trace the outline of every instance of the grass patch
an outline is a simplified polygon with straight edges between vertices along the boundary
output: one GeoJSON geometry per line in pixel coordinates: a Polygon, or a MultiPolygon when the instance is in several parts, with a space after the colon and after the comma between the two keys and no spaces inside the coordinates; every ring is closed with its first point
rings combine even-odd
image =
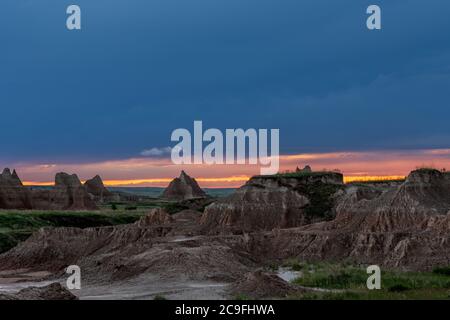
{"type": "Polygon", "coordinates": [[[434,269],[433,272],[434,273],[439,275],[443,275],[448,276],[450,277],[450,266],[448,267],[439,267],[434,269]]]}
{"type": "Polygon", "coordinates": [[[242,294],[237,294],[234,298],[233,300],[242,301],[246,301],[251,300],[250,297],[246,296],[248,295],[242,294]]]}
{"type": "MultiPolygon", "coordinates": [[[[293,271],[303,271],[308,264],[300,262],[296,259],[287,259],[282,265],[282,267],[288,268],[292,270],[293,271]]],[[[275,270],[279,268],[277,267],[276,267],[275,270]]]]}
{"type": "Polygon", "coordinates": [[[170,214],[174,214],[182,211],[185,210],[189,209],[189,206],[183,204],[178,202],[168,202],[162,206],[166,211],[166,212],[170,214]]]}
{"type": "Polygon", "coordinates": [[[303,265],[303,276],[293,281],[294,283],[302,286],[316,288],[327,289],[330,291],[303,294],[297,297],[299,299],[318,299],[345,300],[398,299],[450,299],[450,277],[446,275],[433,272],[404,272],[392,270],[382,270],[381,279],[382,288],[379,290],[368,290],[366,286],[366,281],[369,276],[364,268],[348,265],[332,264],[322,263],[320,264],[307,264],[303,265]]]}

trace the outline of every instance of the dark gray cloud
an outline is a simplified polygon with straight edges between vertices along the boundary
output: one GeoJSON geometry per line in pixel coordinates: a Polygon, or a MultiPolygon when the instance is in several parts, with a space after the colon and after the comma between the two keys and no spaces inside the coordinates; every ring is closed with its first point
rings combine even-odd
{"type": "Polygon", "coordinates": [[[383,30],[371,32],[365,28],[365,10],[372,1],[225,0],[154,0],[78,0],[83,16],[83,31],[71,33],[65,29],[65,8],[74,1],[44,0],[40,1],[6,0],[1,3],[2,15],[0,22],[0,88],[2,159],[16,161],[23,159],[87,161],[135,156],[150,146],[168,146],[172,129],[192,126],[193,120],[203,120],[205,126],[223,128],[281,128],[281,152],[448,147],[450,134],[448,101],[450,97],[450,21],[448,17],[450,2],[437,0],[377,1],[383,11],[383,30]]]}

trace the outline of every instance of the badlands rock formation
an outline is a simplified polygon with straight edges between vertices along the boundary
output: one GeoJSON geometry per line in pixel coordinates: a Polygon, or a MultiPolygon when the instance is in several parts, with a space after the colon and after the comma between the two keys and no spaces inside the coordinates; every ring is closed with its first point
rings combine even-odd
{"type": "Polygon", "coordinates": [[[331,172],[309,173],[266,176],[257,176],[252,178],[232,195],[216,202],[207,207],[201,221],[207,231],[211,233],[228,231],[241,232],[247,232],[261,230],[271,230],[275,228],[290,228],[300,226],[314,222],[333,218],[334,214],[333,206],[336,192],[344,188],[342,174],[331,172]]]}
{"type": "Polygon", "coordinates": [[[155,279],[159,281],[211,281],[232,284],[233,295],[249,288],[246,292],[256,291],[260,296],[266,296],[268,287],[259,287],[259,279],[270,279],[270,288],[280,289],[280,294],[289,294],[293,288],[265,273],[248,273],[287,259],[297,258],[301,261],[346,261],[366,265],[374,264],[408,270],[429,270],[438,266],[450,266],[450,175],[434,170],[419,170],[411,173],[403,184],[386,188],[341,185],[341,175],[312,175],[302,180],[284,176],[275,178],[255,177],[232,198],[219,203],[226,212],[209,208],[204,214],[190,210],[170,215],[162,209],[154,209],[138,222],[130,225],[84,229],[70,228],[44,228],[16,247],[0,256],[0,271],[21,269],[27,272],[49,271],[58,277],[68,265],[78,264],[83,271],[83,278],[86,283],[101,283],[110,285],[116,281],[136,279],[155,279]],[[303,225],[308,220],[304,217],[308,204],[315,215],[318,209],[326,209],[331,202],[334,219],[303,225]],[[323,207],[312,199],[314,194],[331,195],[332,201],[323,207]],[[239,222],[249,231],[235,232],[239,222]],[[205,231],[206,225],[215,229],[214,235],[205,231]],[[295,206],[296,200],[305,205],[300,208],[295,206]],[[261,223],[253,211],[261,213],[261,223]],[[211,221],[217,221],[216,227],[211,221]],[[271,229],[275,225],[281,228],[271,229]]]}
{"type": "Polygon", "coordinates": [[[308,261],[339,260],[343,259],[365,264],[376,264],[391,267],[418,270],[428,270],[440,265],[445,266],[450,264],[450,192],[449,175],[435,170],[421,170],[413,171],[402,185],[384,190],[362,187],[349,187],[336,206],[337,217],[332,221],[314,224],[295,229],[280,230],[269,233],[256,235],[248,241],[248,246],[253,251],[252,255],[272,259],[282,259],[295,257],[308,261]]]}
{"type": "Polygon", "coordinates": [[[120,201],[120,196],[109,191],[104,185],[103,181],[99,175],[97,175],[91,179],[86,181],[84,185],[86,190],[91,196],[96,203],[106,203],[111,202],[120,201]]]}
{"type": "Polygon", "coordinates": [[[15,170],[11,173],[10,169],[6,168],[0,175],[0,209],[32,209],[31,193],[28,189],[24,187],[22,183],[15,170]]]}
{"type": "Polygon", "coordinates": [[[206,198],[207,196],[205,192],[201,189],[196,180],[188,175],[183,171],[182,171],[179,177],[172,180],[168,187],[163,191],[162,198],[171,200],[175,200],[179,201],[184,200],[199,198],[206,198]]]}
{"type": "Polygon", "coordinates": [[[39,190],[37,189],[32,191],[33,205],[33,209],[48,210],[94,210],[99,209],[89,195],[76,174],[71,175],[64,173],[57,173],[55,179],[55,184],[54,188],[46,190],[39,190]]]}
{"type": "Polygon", "coordinates": [[[50,189],[29,189],[23,185],[15,170],[11,173],[9,169],[5,169],[0,176],[0,209],[26,209],[49,210],[94,210],[98,209],[97,207],[76,175],[69,175],[65,173],[58,173],[55,178],[55,186],[50,189]]]}
{"type": "Polygon", "coordinates": [[[0,270],[11,270],[21,268],[32,270],[46,270],[56,273],[62,272],[68,265],[76,264],[82,268],[84,281],[102,282],[107,283],[131,278],[146,274],[157,275],[161,278],[175,279],[232,281],[239,278],[242,274],[250,271],[255,265],[247,254],[239,249],[233,247],[234,239],[229,242],[225,239],[198,236],[198,221],[201,213],[189,211],[170,216],[163,209],[153,209],[147,216],[135,224],[111,227],[82,229],[72,228],[44,228],[15,248],[0,256],[0,270]]]}

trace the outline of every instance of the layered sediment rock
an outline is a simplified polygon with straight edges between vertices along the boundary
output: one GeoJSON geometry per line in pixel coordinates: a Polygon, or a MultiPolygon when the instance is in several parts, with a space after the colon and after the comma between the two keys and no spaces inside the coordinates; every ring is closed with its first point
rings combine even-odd
{"type": "MultiPolygon", "coordinates": [[[[84,280],[106,282],[128,279],[144,275],[157,276],[161,279],[217,280],[235,283],[235,293],[248,287],[266,295],[266,287],[259,288],[257,279],[269,279],[263,274],[243,275],[269,263],[291,258],[297,258],[304,261],[350,261],[367,265],[371,264],[413,270],[426,270],[450,264],[450,200],[449,175],[437,171],[420,170],[411,173],[405,182],[398,187],[383,189],[353,186],[346,188],[342,185],[340,175],[309,175],[303,179],[288,177],[256,177],[238,192],[240,197],[225,201],[230,205],[230,210],[223,213],[216,211],[219,216],[218,226],[214,226],[208,216],[213,211],[205,212],[200,221],[200,212],[186,211],[171,215],[161,209],[154,209],[137,223],[120,226],[82,229],[72,228],[43,228],[17,247],[0,256],[0,270],[27,269],[34,271],[46,270],[59,274],[69,265],[76,264],[82,268],[84,280]],[[316,203],[313,194],[332,195],[333,210],[336,214],[335,219],[284,229],[276,228],[270,231],[262,230],[272,224],[282,227],[281,221],[296,221],[303,224],[303,218],[296,220],[282,219],[293,213],[303,216],[310,203],[316,203]],[[242,234],[204,235],[205,226],[222,230],[227,224],[222,222],[232,221],[231,227],[239,227],[239,223],[251,230],[242,234]],[[298,211],[289,211],[292,205],[305,198],[309,201],[298,211]],[[258,215],[245,216],[250,210],[260,211],[263,222],[258,221],[258,215]],[[257,229],[251,225],[251,221],[258,225],[257,229]],[[271,206],[269,211],[264,211],[266,206],[271,206]]],[[[290,292],[291,288],[269,276],[275,288],[282,288],[281,292],[290,292]]]]}
{"type": "Polygon", "coordinates": [[[21,268],[32,270],[46,270],[57,273],[63,271],[68,265],[77,264],[83,271],[83,277],[86,281],[103,282],[133,278],[147,273],[165,278],[177,278],[197,280],[205,280],[210,279],[231,281],[235,280],[243,273],[250,271],[254,264],[245,252],[235,250],[231,244],[223,240],[199,236],[197,230],[200,213],[191,211],[181,212],[170,217],[163,209],[153,209],[137,223],[120,226],[82,229],[72,228],[43,228],[17,247],[0,256],[0,270],[9,270],[21,268]]]}
{"type": "Polygon", "coordinates": [[[69,175],[65,173],[58,173],[55,178],[55,186],[50,189],[29,189],[23,185],[15,170],[11,173],[10,169],[5,169],[0,176],[0,209],[16,209],[65,210],[94,210],[98,209],[97,207],[76,175],[69,175]]]}
{"type": "Polygon", "coordinates": [[[302,260],[352,260],[359,263],[370,264],[417,270],[429,270],[438,265],[450,265],[450,198],[449,175],[435,170],[418,170],[411,173],[404,183],[397,188],[382,190],[376,190],[365,187],[350,187],[336,206],[337,217],[332,221],[314,224],[295,229],[285,230],[251,236],[246,245],[253,251],[253,255],[271,259],[282,259],[296,257],[302,260]]]}
{"type": "Polygon", "coordinates": [[[71,175],[64,173],[57,173],[55,179],[55,184],[54,188],[46,190],[32,190],[32,197],[33,209],[50,210],[97,210],[98,208],[95,203],[91,198],[79,179],[75,174],[71,175]]]}
{"type": "Polygon", "coordinates": [[[163,191],[162,198],[171,200],[175,200],[179,201],[184,200],[199,198],[206,198],[207,196],[205,192],[201,189],[196,180],[188,175],[183,171],[182,171],[179,177],[172,180],[168,187],[163,191]]]}
{"type": "Polygon", "coordinates": [[[248,232],[260,230],[271,230],[275,228],[290,228],[305,225],[313,222],[332,219],[334,215],[333,209],[335,193],[344,188],[343,177],[340,173],[328,172],[319,173],[303,172],[302,173],[270,176],[257,176],[252,178],[242,187],[233,194],[210,205],[206,209],[201,221],[206,231],[210,233],[219,232],[248,232]]]}

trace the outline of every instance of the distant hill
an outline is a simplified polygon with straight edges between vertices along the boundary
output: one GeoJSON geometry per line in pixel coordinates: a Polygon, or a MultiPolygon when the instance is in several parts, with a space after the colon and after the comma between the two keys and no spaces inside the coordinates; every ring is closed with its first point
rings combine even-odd
{"type": "MultiPolygon", "coordinates": [[[[165,188],[155,187],[107,187],[107,189],[113,192],[124,192],[129,193],[140,196],[146,196],[156,198],[161,196],[165,188]]],[[[233,193],[237,189],[233,188],[203,188],[204,191],[209,195],[213,197],[225,197],[233,193]]],[[[52,189],[52,187],[42,186],[29,186],[33,189],[37,189],[48,190],[52,189]]]]}
{"type": "MultiPolygon", "coordinates": [[[[109,190],[115,192],[125,192],[134,194],[142,196],[155,197],[153,198],[160,197],[165,189],[166,188],[152,187],[108,187],[109,190]]],[[[226,197],[232,193],[237,189],[233,188],[204,188],[203,190],[209,195],[213,197],[226,197]]]]}

